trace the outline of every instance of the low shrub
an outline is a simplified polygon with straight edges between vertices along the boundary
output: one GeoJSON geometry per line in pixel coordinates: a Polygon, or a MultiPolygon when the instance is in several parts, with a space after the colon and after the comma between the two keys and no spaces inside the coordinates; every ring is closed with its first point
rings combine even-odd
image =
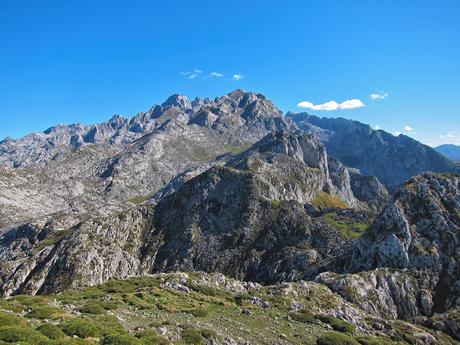
{"type": "Polygon", "coordinates": [[[205,338],[207,339],[212,338],[217,338],[217,333],[215,331],[208,329],[202,329],[201,331],[201,335],[205,338]]]}
{"type": "Polygon", "coordinates": [[[250,295],[246,293],[241,293],[243,294],[239,294],[234,297],[235,303],[239,305],[242,305],[243,301],[246,300],[250,299],[251,297],[250,295]]]}
{"type": "Polygon", "coordinates": [[[352,333],[354,332],[356,327],[350,323],[331,316],[317,316],[317,318],[321,320],[323,322],[327,323],[332,326],[332,328],[336,331],[348,333],[352,333]]]}
{"type": "Polygon", "coordinates": [[[313,324],[317,322],[315,316],[312,314],[306,311],[303,311],[299,312],[293,312],[289,314],[292,320],[303,323],[313,324]]]}
{"type": "Polygon", "coordinates": [[[62,331],[69,336],[76,336],[80,338],[84,338],[93,337],[97,336],[99,334],[99,330],[93,323],[83,319],[73,319],[66,322],[62,325],[62,331]]]}
{"type": "Polygon", "coordinates": [[[109,335],[104,337],[101,343],[103,345],[142,345],[142,342],[137,338],[133,336],[126,334],[122,335],[109,335]]]}
{"type": "Polygon", "coordinates": [[[208,316],[208,311],[202,308],[197,308],[190,311],[190,312],[193,316],[198,317],[204,317],[208,316]]]}
{"type": "Polygon", "coordinates": [[[165,338],[150,330],[145,330],[136,334],[136,337],[140,339],[144,345],[166,345],[170,344],[168,340],[165,338]]]}
{"type": "Polygon", "coordinates": [[[83,313],[90,314],[105,314],[106,312],[106,310],[100,303],[96,302],[90,302],[88,303],[79,310],[83,313]]]}
{"type": "Polygon", "coordinates": [[[120,323],[116,316],[109,315],[103,314],[105,315],[94,315],[91,320],[98,326],[99,335],[103,336],[119,334],[125,334],[126,332],[124,328],[120,323]]]}
{"type": "Polygon", "coordinates": [[[49,306],[44,305],[40,305],[38,306],[34,306],[31,311],[27,314],[26,313],[26,317],[30,318],[41,319],[51,319],[56,317],[60,314],[62,313],[59,309],[49,306]]]}
{"type": "Polygon", "coordinates": [[[348,335],[342,333],[334,332],[329,332],[324,334],[318,338],[316,344],[319,345],[360,345],[360,343],[352,337],[348,335]]]}
{"type": "Polygon", "coordinates": [[[27,328],[20,326],[2,326],[0,329],[0,341],[8,343],[15,343],[22,342],[27,343],[33,345],[38,344],[42,342],[46,339],[40,332],[27,328]]]}
{"type": "Polygon", "coordinates": [[[201,334],[201,332],[195,329],[191,328],[186,328],[188,329],[183,330],[181,334],[182,338],[186,344],[198,345],[202,345],[205,343],[205,339],[201,334]]]}
{"type": "Polygon", "coordinates": [[[360,336],[355,339],[362,345],[389,345],[394,344],[394,342],[390,340],[378,337],[366,336],[360,336]]]}
{"type": "Polygon", "coordinates": [[[4,313],[0,313],[0,327],[5,326],[19,326],[24,325],[26,324],[24,320],[14,315],[4,313]]]}
{"type": "Polygon", "coordinates": [[[65,335],[60,328],[52,324],[43,324],[37,328],[37,332],[38,331],[42,334],[50,339],[54,339],[52,340],[59,339],[65,337],[65,335]]]}

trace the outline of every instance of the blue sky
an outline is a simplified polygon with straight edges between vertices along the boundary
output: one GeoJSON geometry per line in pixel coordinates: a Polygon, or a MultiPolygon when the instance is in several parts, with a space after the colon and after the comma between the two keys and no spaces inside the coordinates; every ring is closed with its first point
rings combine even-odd
{"type": "Polygon", "coordinates": [[[448,142],[460,144],[460,0],[401,0],[235,1],[45,1],[4,0],[0,2],[0,138],[8,136],[17,137],[33,131],[42,130],[56,123],[94,123],[106,120],[114,114],[132,115],[162,101],[172,93],[181,93],[191,97],[216,97],[237,88],[262,92],[284,111],[306,111],[322,116],[352,118],[392,132],[403,132],[431,145],[448,142]],[[379,94],[383,99],[371,99],[371,94],[379,94]],[[298,107],[299,102],[308,108],[298,107]]]}

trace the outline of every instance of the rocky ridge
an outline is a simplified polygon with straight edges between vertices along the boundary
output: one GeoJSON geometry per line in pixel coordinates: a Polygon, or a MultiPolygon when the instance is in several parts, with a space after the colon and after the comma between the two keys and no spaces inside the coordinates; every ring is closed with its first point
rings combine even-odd
{"type": "Polygon", "coordinates": [[[369,125],[354,121],[341,118],[321,118],[305,113],[289,113],[285,116],[294,121],[298,127],[308,132],[314,133],[321,141],[331,155],[338,159],[344,164],[350,167],[359,169],[363,174],[375,176],[383,183],[390,186],[397,187],[411,177],[426,171],[459,173],[459,168],[455,163],[442,155],[432,148],[404,135],[395,136],[382,130],[374,130],[369,125]]]}

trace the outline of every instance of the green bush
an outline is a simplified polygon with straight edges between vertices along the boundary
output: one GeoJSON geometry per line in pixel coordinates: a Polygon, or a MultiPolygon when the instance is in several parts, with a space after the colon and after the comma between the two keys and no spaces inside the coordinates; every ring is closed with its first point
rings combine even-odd
{"type": "Polygon", "coordinates": [[[343,332],[348,333],[353,333],[355,330],[355,326],[350,323],[343,320],[341,320],[331,316],[318,316],[319,319],[323,322],[330,324],[335,331],[343,332]]]}
{"type": "Polygon", "coordinates": [[[94,342],[93,342],[89,340],[77,338],[62,338],[60,339],[50,340],[42,342],[38,345],[94,345],[94,342]]]}
{"type": "Polygon", "coordinates": [[[202,308],[197,308],[190,311],[190,312],[193,316],[198,317],[204,317],[208,316],[208,311],[202,308]]]}
{"type": "Polygon", "coordinates": [[[289,316],[295,321],[303,323],[313,324],[317,322],[314,315],[306,311],[301,311],[303,312],[290,313],[289,316]]]}
{"type": "Polygon", "coordinates": [[[198,345],[202,345],[205,343],[205,339],[201,334],[201,332],[192,328],[188,328],[184,330],[183,330],[181,334],[182,338],[186,344],[198,345]]]}
{"type": "Polygon", "coordinates": [[[24,342],[33,345],[38,344],[47,339],[39,332],[34,330],[19,326],[4,326],[0,328],[0,340],[9,343],[13,343],[24,342]]]}
{"type": "Polygon", "coordinates": [[[120,334],[126,333],[125,329],[120,323],[116,316],[109,315],[103,314],[105,315],[96,315],[92,316],[92,322],[97,325],[99,335],[102,336],[120,334]]]}
{"type": "Polygon", "coordinates": [[[65,337],[65,335],[60,328],[52,324],[43,324],[37,328],[37,332],[38,331],[42,334],[50,339],[59,339],[65,337]]]}
{"type": "Polygon", "coordinates": [[[140,339],[144,345],[166,345],[170,344],[168,340],[151,330],[145,330],[136,334],[136,337],[140,339]]]}
{"type": "Polygon", "coordinates": [[[361,344],[352,337],[345,334],[340,333],[336,332],[328,332],[318,338],[316,344],[319,345],[359,345],[361,344]]]}
{"type": "Polygon", "coordinates": [[[58,309],[50,306],[42,305],[38,305],[40,306],[34,306],[31,311],[27,314],[26,313],[26,317],[30,318],[41,319],[51,319],[55,317],[61,313],[62,312],[58,309]]]}
{"type": "Polygon", "coordinates": [[[355,337],[357,338],[355,339],[362,345],[388,345],[395,344],[390,340],[378,337],[364,336],[355,337]]]}
{"type": "Polygon", "coordinates": [[[217,333],[215,331],[207,329],[202,329],[201,331],[201,335],[205,338],[207,339],[212,338],[217,338],[217,333]]]}
{"type": "Polygon", "coordinates": [[[122,335],[109,335],[104,337],[101,343],[103,345],[142,345],[142,342],[137,338],[133,336],[126,334],[122,335]]]}
{"type": "Polygon", "coordinates": [[[82,319],[74,319],[64,323],[62,326],[62,331],[69,336],[77,336],[80,338],[96,337],[99,333],[99,329],[92,323],[86,320],[82,319]]]}
{"type": "Polygon", "coordinates": [[[41,305],[46,304],[50,301],[44,297],[40,296],[38,296],[16,295],[18,296],[14,296],[11,300],[16,301],[25,306],[29,306],[30,307],[36,305],[41,305]]]}
{"type": "Polygon", "coordinates": [[[251,298],[251,296],[250,295],[246,293],[241,293],[243,294],[239,294],[234,297],[235,303],[239,304],[237,305],[242,305],[243,301],[251,298]]]}
{"type": "Polygon", "coordinates": [[[100,303],[96,302],[90,302],[88,303],[79,310],[83,313],[90,314],[105,314],[106,312],[106,310],[100,303]]]}
{"type": "Polygon", "coordinates": [[[14,315],[4,313],[0,313],[0,327],[5,326],[19,326],[24,325],[26,324],[24,320],[14,315]]]}

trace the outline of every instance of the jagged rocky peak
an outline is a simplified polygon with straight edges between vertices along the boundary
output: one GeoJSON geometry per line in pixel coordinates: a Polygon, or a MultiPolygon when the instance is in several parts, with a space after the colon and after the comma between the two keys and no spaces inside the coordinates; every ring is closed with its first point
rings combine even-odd
{"type": "Polygon", "coordinates": [[[189,100],[185,95],[175,94],[168,97],[168,98],[162,105],[162,107],[166,107],[165,108],[174,106],[184,111],[192,108],[192,104],[189,100]]]}
{"type": "Polygon", "coordinates": [[[261,141],[257,143],[241,157],[237,157],[236,159],[240,159],[253,154],[253,152],[279,154],[283,154],[302,162],[311,167],[315,168],[319,168],[324,171],[327,170],[327,155],[324,147],[313,135],[304,133],[300,131],[281,130],[276,132],[272,132],[266,135],[261,141]]]}

